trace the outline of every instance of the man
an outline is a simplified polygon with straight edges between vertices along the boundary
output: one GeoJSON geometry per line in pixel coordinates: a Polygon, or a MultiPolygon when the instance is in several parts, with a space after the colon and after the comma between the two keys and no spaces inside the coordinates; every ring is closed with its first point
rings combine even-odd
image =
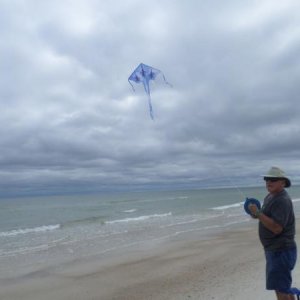
{"type": "Polygon", "coordinates": [[[274,289],[278,300],[293,300],[296,298],[289,292],[292,282],[291,272],[295,265],[297,257],[297,250],[295,240],[295,219],[292,201],[285,188],[292,186],[290,180],[280,168],[272,167],[267,174],[263,176],[266,183],[266,187],[269,193],[265,198],[261,210],[254,204],[249,205],[249,209],[253,218],[259,219],[259,237],[265,251],[266,263],[266,287],[269,291],[274,289]]]}

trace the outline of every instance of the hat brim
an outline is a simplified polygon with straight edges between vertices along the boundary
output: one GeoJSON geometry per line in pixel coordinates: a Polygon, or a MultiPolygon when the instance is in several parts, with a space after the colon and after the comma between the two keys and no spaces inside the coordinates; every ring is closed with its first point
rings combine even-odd
{"type": "Polygon", "coordinates": [[[291,186],[291,182],[289,178],[285,177],[281,177],[269,175],[261,175],[264,179],[264,177],[271,178],[276,178],[285,180],[285,187],[288,188],[291,186]]]}
{"type": "Polygon", "coordinates": [[[286,183],[285,187],[288,188],[291,186],[291,182],[288,178],[284,178],[286,183]]]}

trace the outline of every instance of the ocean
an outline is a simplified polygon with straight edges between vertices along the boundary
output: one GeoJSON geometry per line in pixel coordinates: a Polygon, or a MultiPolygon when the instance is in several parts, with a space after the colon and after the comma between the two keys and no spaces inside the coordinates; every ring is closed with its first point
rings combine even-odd
{"type": "MultiPolygon", "coordinates": [[[[230,188],[172,191],[146,191],[92,195],[56,196],[0,199],[0,278],[14,278],[43,267],[55,265],[97,255],[109,255],[120,249],[125,251],[129,247],[153,246],[161,242],[176,238],[184,238],[185,235],[194,234],[201,239],[222,231],[242,227],[254,221],[244,212],[243,205],[246,196],[262,200],[266,193],[265,187],[251,187],[247,188],[230,188]]],[[[289,192],[293,199],[296,215],[300,213],[300,187],[291,187],[289,192]]]]}

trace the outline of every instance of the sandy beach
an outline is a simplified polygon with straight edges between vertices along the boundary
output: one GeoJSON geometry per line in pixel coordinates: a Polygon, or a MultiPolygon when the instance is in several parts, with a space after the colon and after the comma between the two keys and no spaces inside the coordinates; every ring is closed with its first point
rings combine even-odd
{"type": "MultiPolygon", "coordinates": [[[[197,240],[194,236],[174,239],[157,245],[142,247],[133,246],[108,257],[104,255],[91,257],[78,261],[58,266],[52,266],[45,269],[40,269],[17,278],[13,278],[2,281],[0,285],[0,300],[51,300],[55,299],[60,300],[72,299],[85,300],[97,299],[102,300],[139,300],[143,299],[164,300],[202,299],[227,300],[274,299],[273,292],[265,291],[264,270],[264,260],[263,251],[257,236],[257,225],[254,221],[245,227],[225,232],[204,240],[197,240]]],[[[294,272],[294,286],[300,286],[300,274],[298,266],[294,272]]]]}

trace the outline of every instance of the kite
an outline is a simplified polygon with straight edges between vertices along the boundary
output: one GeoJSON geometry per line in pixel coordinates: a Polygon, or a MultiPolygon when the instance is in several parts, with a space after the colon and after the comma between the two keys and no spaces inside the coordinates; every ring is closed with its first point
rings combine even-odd
{"type": "Polygon", "coordinates": [[[128,78],[128,81],[131,85],[134,91],[135,91],[131,81],[137,83],[143,83],[144,89],[148,96],[148,99],[150,114],[151,119],[153,120],[154,118],[153,110],[151,101],[150,88],[149,84],[150,80],[155,80],[157,76],[157,75],[161,74],[166,84],[171,85],[166,81],[165,77],[161,71],[145,64],[141,63],[128,78]]]}

